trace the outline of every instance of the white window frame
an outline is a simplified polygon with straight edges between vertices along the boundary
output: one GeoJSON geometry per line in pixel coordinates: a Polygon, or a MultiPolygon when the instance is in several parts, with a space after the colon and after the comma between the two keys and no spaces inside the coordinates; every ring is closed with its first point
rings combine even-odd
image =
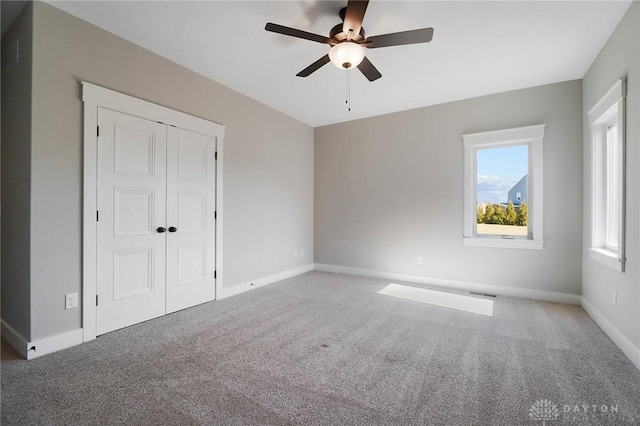
{"type": "Polygon", "coordinates": [[[463,135],[463,141],[465,156],[464,213],[464,246],[541,250],[544,248],[543,233],[543,143],[545,124],[463,135]],[[477,235],[477,149],[505,147],[528,144],[528,234],[526,238],[517,238],[510,236],[477,235]]]}
{"type": "Polygon", "coordinates": [[[626,125],[625,121],[626,111],[626,77],[618,80],[588,112],[589,123],[591,131],[591,167],[590,212],[591,217],[589,253],[591,258],[619,272],[625,272],[625,231],[626,187],[626,125]],[[618,247],[607,244],[607,198],[608,190],[606,186],[609,182],[607,174],[607,151],[606,144],[609,127],[614,123],[618,124],[617,135],[618,146],[617,171],[617,221],[618,247]]]}

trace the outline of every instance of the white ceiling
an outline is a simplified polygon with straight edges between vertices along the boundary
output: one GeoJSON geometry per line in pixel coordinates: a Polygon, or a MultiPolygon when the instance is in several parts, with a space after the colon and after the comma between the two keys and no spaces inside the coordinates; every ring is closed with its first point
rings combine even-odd
{"type": "Polygon", "coordinates": [[[115,1],[51,2],[57,7],[212,79],[314,127],[499,92],[582,78],[590,65],[630,5],[631,1],[506,1],[370,1],[363,25],[368,36],[426,27],[436,28],[432,43],[366,50],[367,56],[384,76],[370,83],[357,70],[351,71],[351,112],[345,106],[345,72],[329,63],[307,78],[296,77],[296,73],[327,53],[329,46],[264,31],[265,23],[272,22],[323,35],[340,22],[338,12],[347,1],[298,0],[294,1],[205,1],[195,2],[115,1]]]}

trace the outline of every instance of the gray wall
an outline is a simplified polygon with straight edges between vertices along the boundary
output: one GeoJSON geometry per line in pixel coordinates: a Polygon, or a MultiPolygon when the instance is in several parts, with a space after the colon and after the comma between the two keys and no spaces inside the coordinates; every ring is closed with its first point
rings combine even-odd
{"type": "Polygon", "coordinates": [[[81,290],[82,139],[82,109],[80,81],[86,81],[226,125],[224,164],[224,286],[228,287],[310,263],[313,257],[313,129],[225,87],[44,3],[37,2],[34,7],[33,115],[31,193],[31,253],[32,339],[38,339],[80,327],[80,309],[64,311],[64,294],[81,290]],[[294,249],[305,249],[305,258],[293,258],[294,249]]]}
{"type": "Polygon", "coordinates": [[[640,162],[640,2],[634,2],[588,71],[583,80],[584,142],[584,180],[585,184],[584,201],[583,285],[582,290],[583,296],[625,336],[640,348],[640,162]],[[591,259],[587,250],[590,242],[590,207],[591,153],[590,131],[586,114],[591,108],[617,80],[624,75],[628,75],[627,110],[627,171],[626,272],[621,274],[591,259]],[[617,293],[617,307],[612,304],[612,293],[615,289],[617,293]]]}
{"type": "Polygon", "coordinates": [[[19,63],[7,73],[4,62],[2,66],[2,153],[1,157],[2,207],[1,230],[2,257],[1,264],[1,299],[2,319],[28,340],[31,336],[30,311],[30,218],[31,124],[31,107],[32,93],[31,86],[33,9],[29,4],[18,17],[11,28],[2,39],[2,57],[15,40],[19,39],[19,63]]]}
{"type": "Polygon", "coordinates": [[[575,294],[580,294],[581,257],[582,153],[582,89],[580,81],[566,82],[466,100],[323,127],[315,128],[315,262],[436,278],[575,294]],[[544,251],[467,247],[463,246],[463,134],[531,125],[546,123],[544,143],[544,251]],[[424,265],[417,265],[416,256],[424,256],[424,265]]]}

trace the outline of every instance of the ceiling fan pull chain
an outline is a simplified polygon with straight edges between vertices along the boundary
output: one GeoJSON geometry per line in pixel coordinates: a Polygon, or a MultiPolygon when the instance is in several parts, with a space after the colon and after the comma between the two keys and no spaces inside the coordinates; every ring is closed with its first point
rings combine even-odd
{"type": "Polygon", "coordinates": [[[348,87],[349,87],[348,80],[348,70],[345,70],[345,103],[348,108],[349,108],[348,87]]]}
{"type": "Polygon", "coordinates": [[[347,69],[345,75],[346,73],[346,84],[345,88],[346,96],[346,102],[348,109],[348,111],[351,111],[350,94],[350,69],[347,69]]]}
{"type": "Polygon", "coordinates": [[[350,69],[346,72],[348,72],[348,78],[349,82],[348,89],[348,95],[349,103],[348,110],[350,113],[351,109],[351,102],[350,83],[351,77],[350,72],[351,74],[351,69],[350,69]]]}

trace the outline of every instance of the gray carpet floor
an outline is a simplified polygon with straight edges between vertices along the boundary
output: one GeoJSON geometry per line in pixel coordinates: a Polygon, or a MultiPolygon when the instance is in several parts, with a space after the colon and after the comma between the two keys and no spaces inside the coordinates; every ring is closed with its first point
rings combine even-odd
{"type": "Polygon", "coordinates": [[[376,294],[389,281],[318,272],[311,272],[224,300],[208,303],[99,337],[96,341],[25,362],[3,341],[1,371],[2,424],[102,425],[109,424],[240,424],[451,425],[510,425],[543,424],[529,415],[536,400],[548,400],[557,406],[557,418],[545,424],[640,424],[640,373],[580,307],[498,296],[493,318],[376,294]],[[575,413],[575,405],[616,406],[616,415],[605,415],[601,409],[575,413]]]}

